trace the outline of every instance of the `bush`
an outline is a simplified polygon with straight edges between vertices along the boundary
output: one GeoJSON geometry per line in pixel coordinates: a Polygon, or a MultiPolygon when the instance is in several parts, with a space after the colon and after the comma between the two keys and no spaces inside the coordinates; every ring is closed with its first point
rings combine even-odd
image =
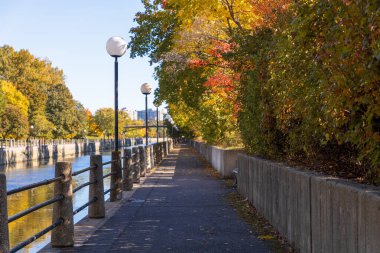
{"type": "Polygon", "coordinates": [[[364,176],[372,180],[379,176],[380,154],[380,28],[379,12],[380,3],[376,1],[322,1],[301,0],[292,5],[291,11],[294,15],[293,21],[277,25],[282,30],[272,29],[272,33],[258,31],[243,44],[241,50],[246,50],[250,55],[252,68],[244,72],[241,82],[241,111],[239,115],[239,124],[244,142],[249,153],[257,153],[271,157],[284,156],[289,157],[301,155],[307,158],[315,156],[328,150],[340,151],[345,150],[355,157],[353,164],[370,162],[372,166],[365,171],[364,176]]]}

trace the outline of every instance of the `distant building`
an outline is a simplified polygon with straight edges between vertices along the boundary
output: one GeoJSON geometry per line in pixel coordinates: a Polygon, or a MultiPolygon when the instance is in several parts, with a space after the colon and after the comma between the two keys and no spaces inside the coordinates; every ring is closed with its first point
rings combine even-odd
{"type": "Polygon", "coordinates": [[[158,113],[159,117],[158,116],[159,120],[159,121],[163,121],[166,114],[167,114],[166,110],[162,109],[163,110],[159,110],[159,115],[158,113]]]}
{"type": "MultiPolygon", "coordinates": [[[[151,109],[148,109],[148,121],[155,120],[156,118],[156,112],[151,109]]],[[[142,111],[137,111],[138,117],[139,120],[143,120],[145,122],[146,113],[145,110],[140,110],[142,111]]]]}
{"type": "MultiPolygon", "coordinates": [[[[150,109],[148,109],[148,121],[156,120],[157,118],[157,114],[156,110],[150,109]]],[[[137,111],[137,119],[145,122],[145,110],[139,110],[141,111],[137,111]]],[[[158,111],[158,120],[163,122],[164,116],[166,113],[166,111],[162,109],[158,111]]]]}
{"type": "Polygon", "coordinates": [[[131,119],[132,120],[138,120],[138,112],[135,110],[126,110],[126,111],[131,119]]]}
{"type": "MultiPolygon", "coordinates": [[[[145,122],[145,110],[138,110],[128,109],[126,111],[131,119],[134,120],[141,120],[145,122]]],[[[157,116],[157,114],[156,109],[148,109],[148,121],[151,121],[156,120],[157,116]]],[[[159,121],[163,121],[164,119],[164,117],[167,113],[165,109],[161,109],[158,113],[158,117],[159,121]]]]}

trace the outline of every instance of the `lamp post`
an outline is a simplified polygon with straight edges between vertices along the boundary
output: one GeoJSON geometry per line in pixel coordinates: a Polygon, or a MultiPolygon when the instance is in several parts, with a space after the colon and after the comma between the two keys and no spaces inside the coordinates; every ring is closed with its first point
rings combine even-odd
{"type": "Polygon", "coordinates": [[[156,130],[157,144],[159,141],[159,109],[160,103],[156,100],[154,101],[154,105],[156,108],[156,130]]]}
{"type": "Polygon", "coordinates": [[[109,39],[106,44],[106,49],[109,55],[113,57],[114,57],[115,61],[114,63],[115,81],[115,98],[114,96],[115,102],[115,151],[119,151],[118,134],[118,63],[117,59],[125,54],[127,48],[127,44],[125,40],[121,37],[118,37],[114,36],[109,39]]]}
{"type": "Polygon", "coordinates": [[[151,92],[152,88],[150,84],[146,83],[145,83],[143,84],[142,84],[140,89],[143,95],[144,93],[145,97],[145,116],[146,140],[146,145],[148,145],[148,96],[151,92]]]}

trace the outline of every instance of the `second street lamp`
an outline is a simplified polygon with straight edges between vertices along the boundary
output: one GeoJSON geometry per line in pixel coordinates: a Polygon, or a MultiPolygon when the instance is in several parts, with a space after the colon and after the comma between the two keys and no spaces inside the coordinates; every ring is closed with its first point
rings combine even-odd
{"type": "Polygon", "coordinates": [[[110,56],[114,57],[115,59],[114,67],[115,69],[115,121],[115,151],[119,150],[118,129],[118,63],[117,59],[125,54],[127,48],[127,44],[125,40],[121,37],[113,36],[115,37],[112,37],[108,40],[106,45],[106,49],[110,56]]]}
{"type": "Polygon", "coordinates": [[[154,105],[156,108],[156,132],[157,144],[159,141],[159,109],[160,103],[156,100],[154,101],[154,105]]]}
{"type": "Polygon", "coordinates": [[[152,88],[150,84],[146,83],[145,83],[143,84],[142,84],[140,89],[143,95],[144,93],[145,97],[145,119],[146,137],[146,145],[148,145],[148,96],[151,92],[152,88]]]}

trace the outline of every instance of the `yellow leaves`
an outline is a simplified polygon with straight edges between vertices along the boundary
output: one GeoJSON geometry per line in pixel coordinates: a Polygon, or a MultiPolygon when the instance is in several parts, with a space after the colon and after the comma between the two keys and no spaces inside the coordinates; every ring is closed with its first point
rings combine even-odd
{"type": "Polygon", "coordinates": [[[166,2],[171,5],[175,6],[180,25],[175,37],[174,50],[181,52],[191,52],[197,50],[205,51],[210,46],[210,42],[214,40],[222,40],[229,41],[232,30],[236,28],[240,29],[249,30],[264,26],[271,26],[276,19],[278,13],[286,10],[290,0],[251,1],[245,0],[213,0],[209,1],[197,0],[172,0],[166,2]]]}
{"type": "Polygon", "coordinates": [[[5,101],[10,104],[19,108],[25,117],[26,116],[28,115],[29,103],[28,99],[20,92],[9,82],[0,80],[0,88],[5,97],[5,101]]]}

